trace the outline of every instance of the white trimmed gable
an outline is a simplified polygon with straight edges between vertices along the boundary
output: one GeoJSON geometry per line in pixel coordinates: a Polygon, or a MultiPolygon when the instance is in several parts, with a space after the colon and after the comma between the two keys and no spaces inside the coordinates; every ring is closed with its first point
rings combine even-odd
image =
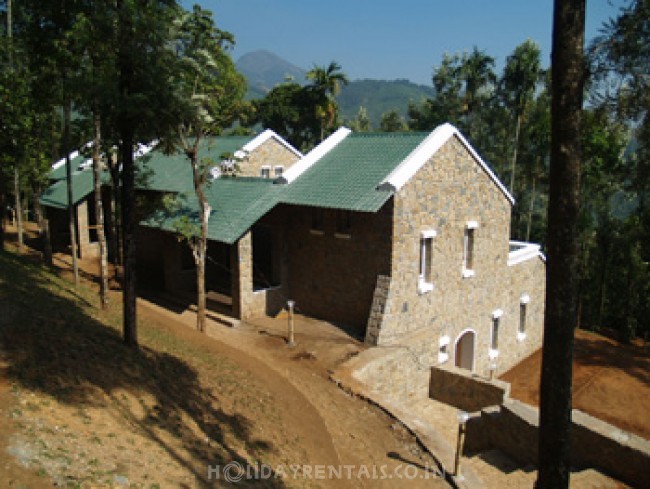
{"type": "Polygon", "coordinates": [[[241,148],[244,152],[249,153],[253,151],[267,141],[272,138],[279,142],[283,146],[299,158],[303,158],[303,154],[295,148],[283,138],[276,133],[272,129],[267,129],[261,133],[247,143],[241,148]]]}
{"type": "Polygon", "coordinates": [[[345,127],[341,127],[318,145],[314,148],[306,155],[284,172],[282,176],[277,179],[276,182],[287,184],[292,182],[310,168],[348,136],[352,131],[345,127]]]}
{"type": "Polygon", "coordinates": [[[412,151],[381,183],[377,188],[396,191],[400,190],[426,163],[445,143],[455,136],[465,147],[474,159],[481,167],[501,191],[510,203],[514,205],[515,201],[513,197],[503,184],[460,132],[452,124],[446,123],[439,126],[412,151]]]}

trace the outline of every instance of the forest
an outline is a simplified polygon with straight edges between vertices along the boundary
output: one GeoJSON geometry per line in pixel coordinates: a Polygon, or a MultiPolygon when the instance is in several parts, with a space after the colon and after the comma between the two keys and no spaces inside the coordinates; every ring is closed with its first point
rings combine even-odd
{"type": "MultiPolygon", "coordinates": [[[[200,139],[217,134],[248,134],[261,126],[271,128],[303,150],[308,150],[344,123],[356,131],[372,131],[365,107],[352,120],[342,121],[336,97],[348,78],[337,62],[311,69],[303,85],[290,80],[271,89],[261,100],[245,101],[246,83],[229,56],[236,36],[217,27],[211,12],[197,6],[188,12],[174,0],[24,0],[1,0],[0,55],[0,207],[3,226],[10,208],[22,217],[29,210],[46,240],[45,219],[38,203],[52,163],[93,140],[89,153],[99,173],[102,159],[112,172],[112,186],[121,215],[119,224],[124,240],[125,335],[135,345],[135,289],[129,273],[134,254],[134,232],[138,215],[135,209],[133,147],[156,140],[169,150],[185,153],[195,175],[195,188],[199,197],[205,181],[205,170],[195,154],[200,139]]],[[[579,328],[614,331],[623,342],[649,334],[650,256],[649,158],[650,154],[650,0],[630,0],[588,45],[582,129],[581,207],[579,225],[579,328]]],[[[498,74],[495,59],[478,46],[468,52],[446,55],[432,69],[433,96],[409,106],[406,120],[393,110],[382,115],[381,131],[430,131],[446,121],[456,125],[499,176],[515,198],[511,239],[545,243],[550,163],[550,70],[542,66],[540,48],[530,39],[515,47],[498,74]]],[[[201,239],[196,239],[197,266],[201,265],[201,239]]],[[[4,244],[4,226],[0,232],[4,244]]]]}

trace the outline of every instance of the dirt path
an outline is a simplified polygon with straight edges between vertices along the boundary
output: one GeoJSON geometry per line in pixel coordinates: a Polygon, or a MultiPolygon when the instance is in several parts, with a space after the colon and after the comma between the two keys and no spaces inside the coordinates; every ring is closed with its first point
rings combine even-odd
{"type": "Polygon", "coordinates": [[[287,318],[263,318],[233,329],[212,323],[210,329],[214,339],[193,330],[194,315],[188,311],[177,312],[142,302],[138,304],[141,346],[139,353],[127,349],[119,342],[120,293],[113,290],[110,310],[101,312],[91,306],[96,300],[87,281],[77,290],[66,281],[44,275],[39,266],[23,273],[10,257],[0,274],[0,354],[9,370],[0,369],[0,484],[4,487],[51,487],[53,483],[96,487],[96,483],[152,488],[203,487],[208,464],[224,465],[234,460],[244,465],[258,460],[275,468],[301,466],[296,478],[245,483],[265,487],[449,487],[435,472],[435,461],[419,447],[414,437],[384,412],[341,391],[329,378],[329,371],[364,346],[333,325],[305,318],[297,318],[296,348],[287,348],[284,339],[287,318]],[[5,273],[9,265],[15,269],[13,278],[5,273]],[[322,470],[338,470],[331,479],[322,470]]]}
{"type": "MultiPolygon", "coordinates": [[[[257,318],[232,329],[213,322],[207,328],[216,350],[222,350],[226,344],[233,349],[238,364],[264,379],[265,386],[283,396],[290,407],[287,413],[298,429],[304,428],[309,434],[301,438],[304,446],[332,445],[340,465],[357,467],[361,473],[358,480],[335,480],[332,487],[363,487],[394,488],[396,483],[391,477],[401,477],[405,471],[409,480],[402,482],[409,487],[446,487],[445,482],[434,473],[435,461],[419,447],[414,438],[399,424],[379,409],[345,393],[329,380],[329,372],[338,364],[365,347],[332,324],[296,315],[296,347],[288,348],[285,340],[287,319],[285,313],[276,318],[257,318]],[[383,480],[372,480],[365,477],[362,467],[386,471],[387,478],[383,480]]],[[[175,328],[182,323],[180,335],[188,335],[203,341],[204,336],[193,332],[194,315],[186,311],[179,315],[142,300],[139,311],[149,320],[155,321],[163,328],[175,328]]],[[[317,455],[309,459],[317,464],[328,463],[317,455]]]]}

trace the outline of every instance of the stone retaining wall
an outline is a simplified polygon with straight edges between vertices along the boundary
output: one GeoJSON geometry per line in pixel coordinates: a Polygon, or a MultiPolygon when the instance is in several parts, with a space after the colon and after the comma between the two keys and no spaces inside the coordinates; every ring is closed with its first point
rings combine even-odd
{"type": "MultiPolygon", "coordinates": [[[[572,463],[574,467],[591,467],[599,469],[634,487],[650,487],[650,442],[577,410],[572,410],[571,451],[572,463]]],[[[495,448],[502,451],[521,463],[537,464],[538,458],[538,444],[539,416],[538,409],[515,400],[508,399],[502,405],[489,407],[471,416],[468,422],[465,449],[466,453],[476,453],[495,448]]]]}
{"type": "Polygon", "coordinates": [[[510,389],[510,384],[496,379],[492,381],[478,377],[467,370],[453,367],[432,367],[430,371],[429,390],[429,397],[436,400],[470,412],[477,411],[485,407],[503,403],[509,395],[510,389]]]}

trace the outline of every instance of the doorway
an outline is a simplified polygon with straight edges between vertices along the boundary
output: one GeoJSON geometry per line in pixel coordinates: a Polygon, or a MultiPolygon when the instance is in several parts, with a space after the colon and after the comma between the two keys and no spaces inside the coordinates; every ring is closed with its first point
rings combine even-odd
{"type": "Polygon", "coordinates": [[[473,371],[474,365],[474,359],[475,341],[476,333],[472,330],[467,329],[460,334],[456,341],[455,354],[455,366],[461,368],[473,371]]]}

